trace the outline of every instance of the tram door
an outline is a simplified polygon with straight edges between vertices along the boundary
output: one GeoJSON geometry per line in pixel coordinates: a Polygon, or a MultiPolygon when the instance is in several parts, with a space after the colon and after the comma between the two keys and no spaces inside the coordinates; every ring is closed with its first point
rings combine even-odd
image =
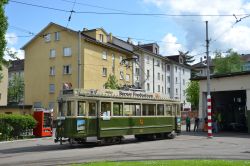
{"type": "Polygon", "coordinates": [[[97,117],[98,113],[98,102],[96,101],[88,101],[88,110],[89,122],[88,127],[89,125],[88,129],[88,133],[91,135],[95,135],[95,136],[97,135],[98,119],[97,117]]]}

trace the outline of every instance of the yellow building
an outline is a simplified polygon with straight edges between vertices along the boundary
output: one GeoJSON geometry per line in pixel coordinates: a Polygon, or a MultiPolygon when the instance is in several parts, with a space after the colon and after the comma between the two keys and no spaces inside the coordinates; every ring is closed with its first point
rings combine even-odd
{"type": "Polygon", "coordinates": [[[0,70],[0,77],[3,77],[1,78],[3,79],[0,78],[0,106],[5,106],[7,105],[7,101],[8,87],[8,68],[4,65],[2,65],[2,70],[0,70]]]}
{"type": "Polygon", "coordinates": [[[114,74],[121,85],[127,84],[132,85],[132,66],[129,64],[125,64],[119,63],[124,59],[132,57],[132,52],[119,47],[112,43],[112,34],[108,34],[103,28],[89,30],[85,29],[82,31],[75,31],[53,23],[50,23],[37,35],[21,48],[25,51],[25,62],[24,71],[25,75],[24,79],[25,85],[25,105],[32,105],[35,107],[56,108],[57,97],[58,97],[65,83],[68,85],[72,85],[72,88],[97,89],[102,89],[110,74],[114,74]]]}

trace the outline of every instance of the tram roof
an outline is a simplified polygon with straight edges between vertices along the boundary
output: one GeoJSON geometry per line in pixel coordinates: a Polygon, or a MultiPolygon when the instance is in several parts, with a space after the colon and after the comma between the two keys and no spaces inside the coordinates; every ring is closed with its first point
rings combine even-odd
{"type": "Polygon", "coordinates": [[[66,90],[63,90],[62,92],[62,96],[78,96],[91,97],[110,98],[129,99],[136,99],[151,100],[166,101],[179,102],[179,100],[176,100],[168,98],[166,95],[162,95],[158,93],[148,93],[141,91],[134,91],[128,90],[130,91],[124,90],[120,90],[102,89],[70,89],[66,90]]]}

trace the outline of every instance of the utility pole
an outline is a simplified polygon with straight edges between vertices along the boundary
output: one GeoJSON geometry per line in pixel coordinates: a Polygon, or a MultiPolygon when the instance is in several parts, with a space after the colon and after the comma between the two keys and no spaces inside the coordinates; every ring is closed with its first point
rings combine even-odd
{"type": "Polygon", "coordinates": [[[210,62],[209,51],[209,47],[208,30],[208,21],[206,21],[206,51],[207,67],[207,109],[208,125],[208,138],[212,138],[213,137],[212,134],[212,120],[211,116],[212,117],[211,107],[211,103],[210,86],[210,62]]]}

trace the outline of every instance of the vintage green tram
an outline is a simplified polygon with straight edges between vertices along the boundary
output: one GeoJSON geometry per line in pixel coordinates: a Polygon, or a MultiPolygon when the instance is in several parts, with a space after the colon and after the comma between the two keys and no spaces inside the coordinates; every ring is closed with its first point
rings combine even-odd
{"type": "Polygon", "coordinates": [[[147,139],[154,139],[158,137],[164,138],[168,137],[172,138],[181,131],[180,103],[178,101],[165,98],[156,93],[147,93],[139,91],[107,90],[89,90],[76,89],[72,90],[66,90],[62,91],[62,95],[58,98],[59,109],[56,124],[55,142],[61,142],[68,139],[70,143],[75,142],[82,143],[91,142],[104,143],[108,142],[109,143],[120,142],[125,135],[135,135],[136,138],[140,140],[147,139]]]}

